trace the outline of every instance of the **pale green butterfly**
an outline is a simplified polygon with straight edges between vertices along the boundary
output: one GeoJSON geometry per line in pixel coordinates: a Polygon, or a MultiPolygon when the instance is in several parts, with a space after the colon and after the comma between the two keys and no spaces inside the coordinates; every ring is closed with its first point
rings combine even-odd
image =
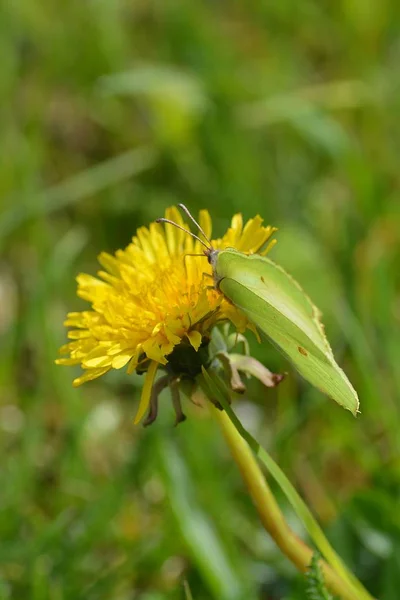
{"type": "Polygon", "coordinates": [[[293,364],[299,373],[308,381],[355,415],[358,411],[359,402],[357,394],[344,372],[336,363],[320,319],[320,312],[303,291],[298,283],[278,265],[269,259],[256,254],[248,255],[231,248],[220,250],[214,249],[201,227],[182,203],[178,205],[197,227],[207,243],[177,224],[162,218],[157,222],[168,222],[196,238],[205,248],[204,253],[212,267],[215,286],[227,299],[244,313],[250,322],[254,324],[293,364]]]}

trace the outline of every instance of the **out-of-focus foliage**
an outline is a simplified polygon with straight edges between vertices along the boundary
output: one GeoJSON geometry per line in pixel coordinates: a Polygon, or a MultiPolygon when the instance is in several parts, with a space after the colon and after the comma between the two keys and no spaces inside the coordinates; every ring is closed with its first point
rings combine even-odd
{"type": "Polygon", "coordinates": [[[257,213],[280,229],[273,258],[294,274],[322,310],[335,353],[360,394],[361,414],[357,420],[303,382],[273,348],[252,340],[253,352],[273,370],[289,370],[289,376],[274,392],[254,384],[236,407],[245,424],[274,455],[312,507],[338,551],[379,600],[397,600],[400,587],[400,338],[400,202],[399,198],[400,94],[400,5],[395,0],[323,2],[186,2],[18,0],[0,4],[1,105],[0,218],[0,452],[0,599],[65,600],[153,600],[181,598],[231,600],[303,599],[305,582],[281,556],[260,525],[217,428],[205,410],[186,403],[187,421],[174,430],[172,410],[166,397],[158,421],[147,431],[132,425],[142,378],[117,372],[76,390],[72,388],[73,370],[52,364],[65,335],[62,323],[66,311],[86,307],[75,295],[74,277],[79,271],[96,272],[96,254],[125,246],[137,227],[163,214],[166,206],[183,201],[194,211],[207,206],[220,235],[233,212],[242,211],[247,219],[257,213]]]}

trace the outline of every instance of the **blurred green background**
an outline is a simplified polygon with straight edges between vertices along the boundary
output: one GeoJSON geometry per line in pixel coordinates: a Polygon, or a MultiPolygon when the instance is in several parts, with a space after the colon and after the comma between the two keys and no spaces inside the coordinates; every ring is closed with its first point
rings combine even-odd
{"type": "MultiPolygon", "coordinates": [[[[253,351],[270,368],[290,374],[278,389],[268,392],[254,383],[236,408],[244,423],[273,455],[313,509],[335,547],[379,600],[397,600],[400,596],[400,290],[400,203],[399,199],[400,101],[400,4],[392,0],[359,0],[283,2],[214,2],[99,0],[21,0],[0,4],[1,105],[0,218],[0,451],[0,600],[142,600],[183,599],[190,590],[194,600],[295,600],[304,598],[303,581],[263,531],[220,434],[207,412],[185,404],[188,420],[175,430],[170,402],[165,398],[156,424],[147,429],[132,426],[142,379],[118,371],[75,390],[70,386],[77,369],[56,367],[53,361],[67,336],[62,324],[66,312],[87,307],[75,297],[75,277],[79,271],[96,272],[96,254],[126,246],[137,227],[161,216],[167,206],[184,201],[195,214],[200,207],[210,209],[217,237],[224,232],[234,211],[251,217],[258,213],[280,229],[272,258],[287,267],[320,306],[336,356],[359,392],[362,412],[357,419],[298,379],[284,360],[271,347],[252,342],[253,351]]],[[[277,492],[293,528],[303,536],[302,528],[277,492]]]]}

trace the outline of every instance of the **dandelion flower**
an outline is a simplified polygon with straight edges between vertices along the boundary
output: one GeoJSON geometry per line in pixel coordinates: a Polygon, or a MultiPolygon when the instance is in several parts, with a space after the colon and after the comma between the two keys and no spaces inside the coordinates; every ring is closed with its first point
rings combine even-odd
{"type": "MultiPolygon", "coordinates": [[[[69,342],[60,349],[60,353],[67,356],[56,360],[59,365],[80,365],[85,372],[72,382],[75,387],[99,377],[111,370],[127,366],[127,372],[147,372],[136,422],[141,419],[149,405],[157,368],[161,366],[176,377],[182,374],[195,376],[185,359],[190,352],[199,354],[198,372],[201,367],[201,349],[208,344],[212,328],[219,322],[230,321],[241,332],[250,326],[243,314],[210,285],[211,268],[207,261],[190,254],[202,254],[201,243],[170,224],[151,223],[149,228],[141,227],[126,248],[113,254],[101,253],[98,258],[101,268],[96,277],[86,274],[79,274],[77,295],[91,304],[91,310],[69,313],[64,325],[72,328],[68,334],[69,342]]],[[[222,238],[211,241],[215,249],[234,248],[246,253],[267,252],[272,243],[262,250],[276,229],[263,226],[261,217],[257,216],[243,225],[242,215],[238,214],[232,218],[231,226],[222,238]]],[[[202,210],[199,215],[199,222],[207,236],[211,239],[212,223],[208,211],[202,210]]],[[[190,231],[176,207],[166,209],[165,217],[190,231]]]]}

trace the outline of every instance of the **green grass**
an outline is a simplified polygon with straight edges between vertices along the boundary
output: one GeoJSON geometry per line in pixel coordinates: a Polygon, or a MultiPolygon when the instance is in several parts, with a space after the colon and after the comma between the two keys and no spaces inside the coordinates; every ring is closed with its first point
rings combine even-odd
{"type": "Polygon", "coordinates": [[[397,600],[400,583],[400,370],[399,313],[400,253],[399,148],[400,133],[399,10],[397,2],[227,2],[69,2],[22,0],[0,6],[1,99],[0,224],[0,451],[0,600],[153,600],[182,598],[230,600],[303,599],[304,582],[280,555],[261,527],[218,431],[204,412],[185,406],[189,419],[175,430],[169,401],[162,402],[160,419],[148,430],[132,426],[142,379],[119,372],[75,390],[71,385],[75,370],[55,366],[53,360],[66,337],[62,322],[66,311],[85,307],[75,296],[75,276],[79,271],[96,272],[96,254],[125,246],[137,227],[161,216],[168,205],[183,201],[193,210],[209,208],[218,235],[224,231],[232,214],[241,210],[247,219],[257,213],[280,229],[273,257],[293,273],[321,308],[336,355],[359,392],[362,412],[356,420],[300,380],[272,347],[252,342],[253,352],[272,369],[291,371],[277,391],[267,392],[254,385],[238,410],[299,489],[322,523],[336,549],[379,600],[397,600]]]}

